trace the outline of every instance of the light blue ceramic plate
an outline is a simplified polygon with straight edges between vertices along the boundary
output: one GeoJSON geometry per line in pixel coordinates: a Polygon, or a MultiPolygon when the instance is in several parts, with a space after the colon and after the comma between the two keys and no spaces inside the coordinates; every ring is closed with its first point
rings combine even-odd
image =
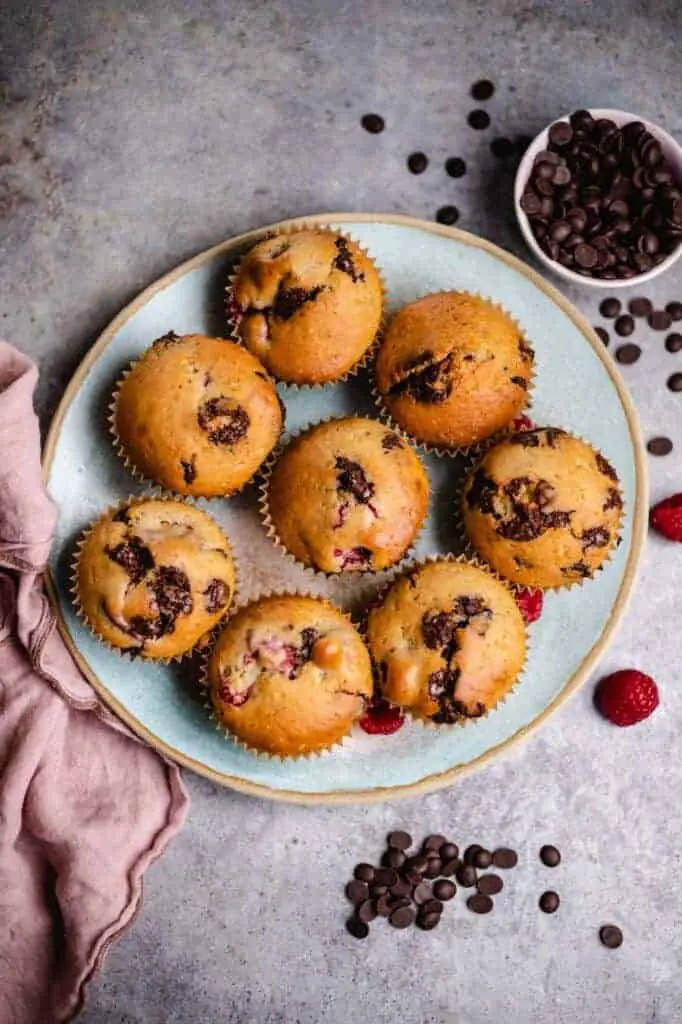
{"type": "MultiPolygon", "coordinates": [[[[93,347],[71,382],[53,423],[45,453],[45,472],[49,491],[62,511],[50,565],[51,589],[62,629],[83,669],[104,700],[139,734],[176,761],[227,785],[259,795],[302,802],[364,801],[431,789],[451,783],[459,772],[498,752],[544,719],[588,674],[604,650],[632,588],[646,528],[647,491],[642,442],[634,409],[611,361],[585,320],[561,295],[524,264],[489,243],[456,230],[396,216],[330,215],[307,220],[340,225],[366,247],[384,272],[391,309],[438,289],[475,290],[500,302],[520,322],[537,353],[537,377],[532,414],[537,423],[561,426],[588,439],[617,467],[627,501],[622,544],[599,578],[571,591],[547,596],[543,617],[532,629],[530,654],[524,675],[509,700],[483,720],[439,732],[411,723],[392,737],[370,737],[358,731],[339,749],[319,759],[288,762],[259,758],[237,748],[215,731],[198,697],[192,663],[160,667],[127,661],[99,644],[75,616],[68,590],[69,569],[78,532],[107,506],[142,491],[116,458],[106,428],[106,411],[114,383],[125,366],[165,332],[224,334],[223,293],[225,278],[236,257],[260,232],[232,239],[189,261],[153,285],[120,314],[93,347]]],[[[270,544],[259,522],[253,487],[237,498],[210,502],[207,506],[229,531],[241,565],[243,599],[281,585],[323,593],[350,606],[361,606],[373,593],[378,583],[317,580],[291,564],[270,544]]],[[[289,430],[334,414],[374,412],[362,374],[348,383],[312,392],[283,388],[289,430]]],[[[415,554],[447,552],[457,547],[451,504],[457,485],[456,462],[427,457],[433,492],[430,516],[415,554]]]]}

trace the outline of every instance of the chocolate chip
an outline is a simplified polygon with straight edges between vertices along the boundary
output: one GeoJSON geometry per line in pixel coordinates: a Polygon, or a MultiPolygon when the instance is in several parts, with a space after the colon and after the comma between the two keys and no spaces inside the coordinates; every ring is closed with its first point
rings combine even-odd
{"type": "Polygon", "coordinates": [[[422,152],[415,152],[410,154],[407,160],[407,165],[410,172],[417,175],[423,173],[426,169],[428,165],[428,157],[422,152]]]}
{"type": "Polygon", "coordinates": [[[468,124],[475,130],[483,130],[489,127],[490,123],[490,116],[485,110],[477,109],[470,112],[467,117],[468,124]]]}
{"type": "Polygon", "coordinates": [[[628,365],[635,363],[641,356],[641,348],[635,344],[627,344],[619,347],[616,351],[616,358],[621,364],[628,365]]]}
{"type": "Polygon", "coordinates": [[[665,347],[667,351],[674,354],[682,350],[682,334],[674,332],[667,336],[665,343],[665,347]]]}
{"type": "Polygon", "coordinates": [[[510,869],[515,867],[518,862],[518,857],[515,851],[509,848],[497,848],[493,854],[493,864],[497,867],[503,869],[510,869]]]}
{"type": "Polygon", "coordinates": [[[622,337],[630,336],[634,332],[635,326],[635,322],[632,316],[628,314],[622,314],[615,320],[614,328],[617,334],[622,337]]]}
{"type": "Polygon", "coordinates": [[[191,484],[196,478],[197,473],[194,460],[188,461],[179,460],[182,468],[184,483],[191,484]]]}
{"type": "Polygon", "coordinates": [[[459,220],[459,211],[457,207],[453,205],[446,205],[440,208],[439,208],[436,214],[436,221],[445,225],[453,225],[459,220]]]}
{"type": "Polygon", "coordinates": [[[401,906],[394,910],[388,919],[391,926],[400,929],[406,928],[413,924],[415,917],[414,910],[408,906],[401,906]]]}
{"type": "Polygon", "coordinates": [[[385,867],[380,867],[375,872],[375,880],[378,885],[384,885],[390,888],[392,886],[397,882],[398,878],[397,872],[394,869],[385,867]]]}
{"type": "Polygon", "coordinates": [[[682,392],[682,371],[677,373],[673,374],[668,378],[667,385],[670,390],[675,393],[682,392]]]}
{"type": "Polygon", "coordinates": [[[424,873],[425,877],[429,879],[435,879],[441,875],[442,867],[442,863],[439,857],[436,856],[429,859],[426,869],[424,873]]]}
{"type": "Polygon", "coordinates": [[[230,591],[226,582],[218,577],[210,580],[203,594],[206,599],[206,609],[209,614],[214,614],[224,608],[228,603],[230,591]]]}
{"type": "Polygon", "coordinates": [[[466,163],[463,159],[456,157],[450,157],[445,162],[445,170],[448,175],[453,178],[461,178],[466,172],[466,163]]]}
{"type": "Polygon", "coordinates": [[[414,871],[421,875],[427,869],[428,861],[425,856],[419,854],[408,859],[406,863],[406,869],[414,871]]]}
{"type": "Polygon", "coordinates": [[[270,311],[278,320],[288,321],[306,304],[314,301],[325,289],[325,285],[317,285],[310,289],[300,288],[286,288],[281,282],[270,311]]]}
{"type": "Polygon", "coordinates": [[[387,893],[378,897],[376,901],[377,915],[384,917],[389,917],[393,909],[391,895],[387,893]]]}
{"type": "Polygon", "coordinates": [[[443,876],[451,876],[455,875],[461,863],[457,858],[453,858],[450,860],[444,861],[442,867],[441,872],[443,876]]]}
{"type": "Polygon", "coordinates": [[[354,875],[355,879],[369,883],[373,881],[375,876],[375,870],[372,865],[365,863],[359,863],[354,870],[354,875]]]}
{"type": "Polygon", "coordinates": [[[464,888],[470,888],[476,885],[477,879],[477,873],[473,865],[465,864],[460,864],[456,872],[456,877],[459,884],[464,888]]]}
{"type": "Polygon", "coordinates": [[[388,849],[383,855],[381,861],[383,866],[398,870],[403,867],[407,859],[405,855],[401,850],[395,849],[388,849]]]}
{"type": "Polygon", "coordinates": [[[548,134],[549,142],[554,146],[563,148],[569,144],[573,138],[573,130],[570,124],[566,122],[560,121],[553,124],[550,128],[548,134]]]}
{"type": "Polygon", "coordinates": [[[437,854],[446,842],[446,838],[439,834],[433,834],[428,836],[423,845],[425,851],[435,851],[437,854]]]}
{"type": "Polygon", "coordinates": [[[371,113],[363,116],[361,122],[363,128],[367,131],[373,134],[377,134],[383,131],[385,127],[385,123],[384,118],[377,114],[371,113]]]}
{"type": "Polygon", "coordinates": [[[667,330],[671,327],[672,319],[670,313],[665,310],[655,310],[648,315],[648,325],[654,330],[661,331],[667,330]]]}
{"type": "Polygon", "coordinates": [[[459,849],[456,844],[449,842],[445,842],[439,849],[439,855],[444,862],[447,862],[457,858],[459,854],[459,849]]]}
{"type": "Polygon", "coordinates": [[[649,440],[647,444],[647,449],[649,453],[655,456],[667,456],[673,449],[673,443],[668,437],[659,436],[649,440]]]}
{"type": "Polygon", "coordinates": [[[416,921],[417,927],[426,931],[434,929],[440,922],[441,918],[441,914],[430,912],[432,913],[419,914],[416,921]]]}
{"type": "Polygon", "coordinates": [[[413,898],[416,904],[420,905],[425,903],[433,897],[433,891],[430,882],[421,882],[414,888],[413,898]]]}
{"type": "Polygon", "coordinates": [[[242,439],[246,434],[250,425],[250,419],[248,414],[242,406],[233,404],[227,396],[222,395],[203,401],[197,411],[197,420],[201,429],[207,432],[209,442],[219,445],[232,446],[242,439]],[[222,420],[219,424],[215,425],[215,420],[222,420]]]}
{"type": "Polygon", "coordinates": [[[471,844],[464,850],[463,857],[463,863],[466,865],[473,865],[478,852],[483,849],[479,844],[471,844]]]}
{"type": "Polygon", "coordinates": [[[647,297],[638,297],[632,299],[628,304],[629,311],[634,317],[643,318],[648,317],[653,309],[653,304],[647,297]]]}
{"type": "Polygon", "coordinates": [[[608,332],[603,328],[598,326],[593,328],[595,332],[605,346],[608,346],[610,339],[608,332]]]}
{"type": "Polygon", "coordinates": [[[132,583],[139,583],[143,578],[155,565],[151,550],[137,537],[133,536],[126,541],[120,543],[114,547],[105,549],[109,558],[124,569],[132,583]]]}
{"type": "Polygon", "coordinates": [[[377,912],[376,907],[373,901],[368,899],[357,906],[356,913],[358,920],[367,924],[373,921],[377,916],[377,912]]]}
{"type": "Polygon", "coordinates": [[[503,882],[501,878],[494,874],[482,875],[478,880],[477,885],[478,892],[488,896],[494,896],[501,891],[503,887],[503,882]]]}
{"type": "Polygon", "coordinates": [[[355,266],[352,253],[346,238],[341,236],[335,239],[335,246],[337,253],[332,264],[333,269],[338,270],[348,275],[354,283],[365,280],[365,276],[363,272],[357,272],[355,266]]]}
{"type": "Polygon", "coordinates": [[[561,855],[559,850],[553,845],[543,845],[540,850],[539,855],[542,862],[545,866],[552,867],[558,866],[561,861],[561,855]]]}
{"type": "Polygon", "coordinates": [[[682,302],[674,301],[667,304],[665,308],[673,321],[678,321],[682,320],[682,302]]]}
{"type": "MultiPolygon", "coordinates": [[[[412,845],[412,838],[406,831],[394,831],[389,834],[387,840],[389,846],[400,851],[407,851],[412,845]]],[[[389,437],[396,436],[394,435],[389,435],[389,437]]]]}
{"type": "Polygon", "coordinates": [[[489,99],[493,96],[495,89],[494,84],[489,80],[479,80],[473,84],[470,91],[472,98],[478,101],[485,101],[489,99]]]}
{"type": "Polygon", "coordinates": [[[400,897],[409,897],[412,893],[413,886],[407,877],[399,877],[399,878],[395,885],[391,887],[390,891],[393,896],[400,897]]]}
{"type": "Polygon", "coordinates": [[[358,920],[355,916],[346,921],[346,929],[352,936],[358,939],[365,939],[369,934],[369,927],[365,922],[358,920]]]}
{"type": "Polygon", "coordinates": [[[616,317],[620,314],[622,307],[621,301],[614,297],[610,297],[603,300],[600,305],[599,309],[602,316],[611,319],[616,317]]]}
{"type": "Polygon", "coordinates": [[[602,944],[606,947],[612,949],[618,948],[622,945],[623,939],[623,934],[620,928],[614,925],[603,925],[599,931],[599,937],[602,944]]]}
{"type": "Polygon", "coordinates": [[[492,855],[487,849],[479,849],[474,856],[473,863],[476,868],[483,870],[487,869],[492,863],[492,855]]]}
{"type": "Polygon", "coordinates": [[[356,878],[348,883],[345,890],[347,898],[353,903],[357,905],[362,903],[369,898],[369,888],[366,882],[356,878]]]}
{"type": "Polygon", "coordinates": [[[555,913],[560,904],[560,900],[558,894],[552,891],[546,891],[541,896],[539,900],[539,907],[544,913],[551,914],[555,913]]]}
{"type": "Polygon", "coordinates": [[[491,152],[496,158],[505,159],[514,154],[515,148],[513,141],[505,137],[498,137],[493,140],[490,145],[491,152]]]}
{"type": "Polygon", "coordinates": [[[441,879],[436,882],[433,888],[433,893],[437,900],[444,901],[448,901],[454,897],[456,893],[456,887],[454,883],[447,879],[441,879]]]}
{"type": "Polygon", "coordinates": [[[468,909],[477,914],[486,914],[493,910],[494,905],[492,899],[487,895],[480,893],[476,893],[468,897],[467,902],[468,909]]]}

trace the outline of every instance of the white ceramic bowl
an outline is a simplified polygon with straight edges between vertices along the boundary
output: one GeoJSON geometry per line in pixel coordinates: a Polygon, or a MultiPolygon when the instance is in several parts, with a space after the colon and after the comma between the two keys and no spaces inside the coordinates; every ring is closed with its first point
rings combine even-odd
{"type": "MultiPolygon", "coordinates": [[[[531,172],[535,156],[547,148],[549,125],[530,144],[517,170],[514,189],[514,201],[516,216],[522,233],[527,244],[539,261],[555,274],[566,280],[585,287],[608,290],[627,288],[649,281],[670,268],[682,254],[682,242],[661,262],[650,270],[627,279],[604,280],[581,275],[553,260],[543,251],[533,235],[528,217],[521,208],[520,200],[531,172]]],[[[595,119],[608,118],[621,127],[632,121],[641,121],[660,144],[664,155],[675,174],[678,183],[682,183],[682,147],[664,130],[642,117],[621,110],[589,108],[595,119]]],[[[568,120],[569,114],[555,120],[568,120]]]]}

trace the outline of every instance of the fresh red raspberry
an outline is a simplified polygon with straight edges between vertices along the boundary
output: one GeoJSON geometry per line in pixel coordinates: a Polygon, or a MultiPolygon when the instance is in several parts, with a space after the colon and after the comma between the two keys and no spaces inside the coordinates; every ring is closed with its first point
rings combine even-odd
{"type": "Polygon", "coordinates": [[[660,502],[652,508],[650,515],[650,521],[653,528],[667,538],[674,541],[682,542],[682,493],[678,493],[660,502]]]}
{"type": "Polygon", "coordinates": [[[600,713],[614,724],[620,726],[630,726],[647,718],[659,704],[658,688],[652,678],[636,670],[626,669],[614,673],[602,679],[595,690],[595,702],[600,713]]]}
{"type": "Polygon", "coordinates": [[[512,420],[512,428],[517,432],[535,429],[535,424],[527,415],[523,414],[512,420]]]}
{"type": "Polygon", "coordinates": [[[516,591],[515,596],[516,601],[526,624],[530,624],[538,620],[542,614],[544,597],[542,589],[525,587],[516,591]]]}
{"type": "Polygon", "coordinates": [[[401,708],[393,705],[383,699],[375,699],[369,703],[365,714],[359,721],[360,727],[369,734],[389,735],[398,731],[404,725],[405,715],[401,708]]]}

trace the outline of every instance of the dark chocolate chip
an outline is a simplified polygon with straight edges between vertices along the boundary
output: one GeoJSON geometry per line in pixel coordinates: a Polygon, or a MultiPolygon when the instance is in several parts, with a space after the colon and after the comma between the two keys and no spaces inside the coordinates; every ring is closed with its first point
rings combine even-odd
{"type": "Polygon", "coordinates": [[[641,348],[635,344],[627,344],[619,347],[616,351],[616,359],[621,363],[627,365],[635,363],[641,357],[641,348]]]}
{"type": "Polygon", "coordinates": [[[673,443],[668,437],[658,436],[649,440],[647,444],[647,449],[649,453],[655,456],[665,456],[671,453],[673,449],[673,443]]]}
{"type": "Polygon", "coordinates": [[[423,845],[425,851],[433,851],[438,853],[443,845],[446,843],[446,838],[439,834],[433,834],[428,836],[423,845]]]}
{"type": "Polygon", "coordinates": [[[374,901],[368,899],[357,906],[356,913],[358,920],[367,924],[373,921],[377,915],[377,911],[374,901]]]}
{"type": "Polygon", "coordinates": [[[346,923],[346,929],[352,936],[358,939],[365,939],[369,934],[369,926],[364,922],[359,920],[355,917],[351,917],[346,923]]]}
{"type": "Polygon", "coordinates": [[[388,917],[394,908],[392,906],[392,899],[390,893],[385,893],[376,900],[377,915],[384,917],[388,917]]]}
{"type": "Polygon", "coordinates": [[[673,374],[668,378],[667,383],[668,388],[673,392],[676,393],[682,392],[682,371],[677,373],[673,374]]]}
{"type": "Polygon", "coordinates": [[[383,866],[398,870],[403,867],[407,859],[405,855],[401,850],[392,848],[386,851],[381,858],[381,862],[383,866]]]}
{"type": "Polygon", "coordinates": [[[407,928],[414,923],[415,917],[414,910],[408,906],[401,906],[392,911],[388,919],[390,925],[396,928],[401,929],[407,928]]]}
{"type": "Polygon", "coordinates": [[[674,301],[667,304],[665,308],[673,321],[678,321],[682,320],[682,302],[674,301]]]}
{"type": "Polygon", "coordinates": [[[665,343],[665,347],[667,351],[674,354],[682,350],[682,334],[674,332],[667,336],[665,343]]]}
{"type": "Polygon", "coordinates": [[[599,309],[602,316],[609,319],[615,318],[620,314],[622,307],[621,301],[614,297],[610,297],[603,300],[600,305],[599,309]]]}
{"type": "Polygon", "coordinates": [[[416,174],[420,174],[424,172],[428,165],[428,157],[422,152],[415,152],[410,154],[407,160],[407,166],[411,173],[416,174]]]}
{"type": "Polygon", "coordinates": [[[476,885],[477,879],[477,873],[473,865],[467,864],[460,864],[456,872],[456,877],[459,884],[464,888],[470,888],[476,885]]]}
{"type": "Polygon", "coordinates": [[[154,559],[151,551],[137,536],[131,536],[128,540],[120,543],[112,548],[107,547],[106,552],[109,558],[124,569],[133,583],[139,583],[143,578],[154,566],[154,559]]]}
{"type": "Polygon", "coordinates": [[[503,887],[503,882],[501,878],[494,874],[489,874],[481,876],[478,880],[477,885],[478,891],[483,894],[489,896],[495,895],[501,891],[503,887]]]}
{"type": "Polygon", "coordinates": [[[665,310],[655,310],[649,314],[648,319],[649,326],[654,330],[660,331],[667,330],[671,327],[672,319],[670,313],[665,310]]]}
{"type": "Polygon", "coordinates": [[[472,98],[478,101],[484,101],[488,100],[493,96],[495,89],[494,84],[489,80],[479,80],[473,84],[470,91],[472,98]]]}
{"type": "Polygon", "coordinates": [[[546,891],[541,896],[539,900],[539,907],[544,913],[551,914],[555,913],[560,904],[560,899],[557,893],[552,891],[546,891]]]}
{"type": "MultiPolygon", "coordinates": [[[[412,838],[406,831],[394,831],[389,834],[387,840],[389,846],[397,850],[404,851],[408,850],[412,845],[412,838]]],[[[390,437],[394,437],[396,435],[387,435],[390,437]]]]}
{"type": "Polygon", "coordinates": [[[377,114],[371,113],[363,116],[361,122],[363,128],[367,131],[373,134],[377,134],[383,131],[385,127],[385,123],[384,118],[377,114]]]}
{"type": "Polygon", "coordinates": [[[461,178],[466,172],[466,163],[463,159],[456,157],[450,157],[445,162],[445,170],[448,175],[453,178],[461,178]]]}
{"type": "Polygon", "coordinates": [[[540,850],[539,855],[542,862],[545,866],[552,867],[558,866],[561,861],[561,855],[559,850],[553,845],[543,845],[540,850]]]}
{"type": "Polygon", "coordinates": [[[197,473],[194,458],[190,461],[186,461],[180,460],[180,464],[182,468],[184,483],[191,484],[196,478],[197,473]]]}
{"type": "Polygon", "coordinates": [[[603,925],[599,931],[599,937],[602,944],[606,947],[611,949],[615,949],[621,946],[623,941],[623,934],[620,928],[614,925],[603,925]]]}
{"type": "Polygon", "coordinates": [[[629,301],[628,306],[629,311],[634,317],[643,318],[648,317],[653,310],[653,304],[647,297],[636,297],[629,301]]]}
{"type": "Polygon", "coordinates": [[[628,337],[634,332],[635,324],[633,317],[628,314],[622,314],[615,320],[614,328],[617,334],[622,337],[628,337]]]}
{"type": "Polygon", "coordinates": [[[456,887],[454,883],[448,879],[440,879],[435,884],[433,888],[433,893],[437,900],[444,901],[448,901],[454,897],[456,893],[456,887]]]}
{"type": "Polygon", "coordinates": [[[230,594],[229,587],[225,581],[219,578],[215,578],[210,580],[203,594],[206,599],[206,609],[209,614],[214,614],[227,606],[230,594]]]}
{"type": "Polygon", "coordinates": [[[444,862],[452,860],[457,858],[459,854],[459,849],[456,844],[449,842],[445,842],[439,849],[439,855],[444,862]]]}
{"type": "Polygon", "coordinates": [[[375,870],[375,880],[378,885],[384,885],[390,888],[392,886],[398,881],[398,874],[393,868],[382,867],[375,870]]]}
{"type": "Polygon", "coordinates": [[[464,864],[473,865],[475,860],[476,854],[483,849],[479,844],[471,844],[465,849],[462,857],[464,864]]]}
{"type": "Polygon", "coordinates": [[[468,114],[467,119],[469,126],[476,130],[483,130],[488,128],[490,124],[490,116],[485,110],[477,109],[472,111],[468,114]]]}
{"type": "Polygon", "coordinates": [[[493,854],[493,864],[497,867],[503,869],[510,869],[515,867],[518,862],[518,857],[515,851],[509,848],[497,848],[493,854]]]}
{"type": "Polygon", "coordinates": [[[453,225],[459,220],[459,211],[457,207],[453,205],[446,205],[440,208],[439,208],[436,214],[436,221],[445,225],[453,225]]]}
{"type": "Polygon", "coordinates": [[[550,145],[562,148],[570,144],[573,139],[573,130],[571,126],[568,122],[560,121],[553,124],[550,128],[548,134],[550,145]]]}
{"type": "Polygon", "coordinates": [[[474,856],[473,863],[477,869],[486,870],[492,863],[492,855],[487,849],[479,849],[474,856]]]}
{"type": "Polygon", "coordinates": [[[427,858],[420,854],[410,857],[406,863],[406,869],[414,871],[421,875],[426,869],[428,862],[427,858]]]}
{"type": "Polygon", "coordinates": [[[441,914],[431,912],[423,915],[418,914],[416,923],[418,928],[428,931],[437,927],[441,919],[441,914]]]}
{"type": "Polygon", "coordinates": [[[375,875],[375,870],[373,866],[367,863],[359,863],[354,870],[354,875],[355,879],[368,883],[373,882],[375,875]]]}
{"type": "Polygon", "coordinates": [[[493,910],[494,905],[492,899],[488,896],[478,892],[468,897],[467,902],[468,909],[477,914],[486,914],[493,910]]]}
{"type": "Polygon", "coordinates": [[[366,901],[369,897],[369,888],[366,882],[356,878],[349,882],[346,887],[346,896],[351,902],[357,905],[366,901]]]}
{"type": "Polygon", "coordinates": [[[455,875],[461,863],[456,857],[448,861],[444,861],[442,867],[441,872],[443,876],[451,876],[455,875]]]}
{"type": "Polygon", "coordinates": [[[431,884],[428,882],[421,882],[414,888],[413,898],[416,904],[421,905],[433,898],[433,892],[431,884]]]}
{"type": "Polygon", "coordinates": [[[429,858],[427,867],[424,873],[425,877],[429,879],[434,879],[440,876],[442,871],[442,863],[439,857],[435,857],[429,858]]]}
{"type": "Polygon", "coordinates": [[[599,326],[594,327],[595,332],[605,346],[608,346],[610,340],[608,332],[603,328],[599,326]]]}

